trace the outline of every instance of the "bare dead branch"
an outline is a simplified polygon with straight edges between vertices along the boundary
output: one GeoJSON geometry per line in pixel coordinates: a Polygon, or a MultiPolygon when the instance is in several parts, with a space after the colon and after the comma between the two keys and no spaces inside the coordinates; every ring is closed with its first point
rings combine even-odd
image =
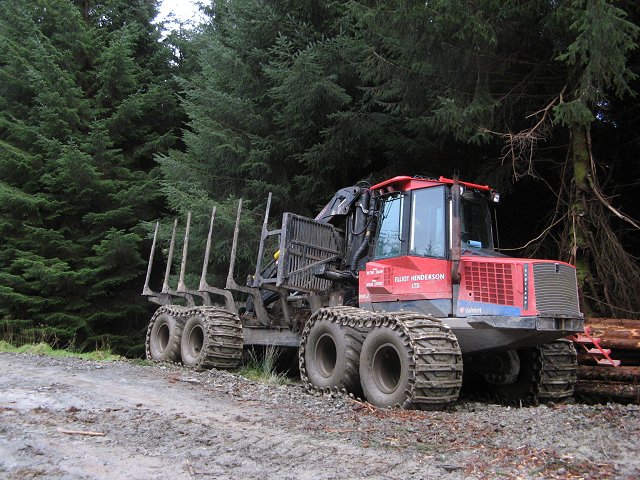
{"type": "Polygon", "coordinates": [[[565,219],[565,216],[562,216],[549,225],[541,234],[527,242],[526,244],[520,247],[512,248],[501,248],[500,251],[513,251],[522,250],[528,247],[535,242],[542,239],[553,227],[561,222],[565,219]]]}
{"type": "Polygon", "coordinates": [[[105,436],[106,434],[101,432],[87,431],[74,430],[58,429],[59,432],[65,434],[74,435],[95,436],[105,436]]]}
{"type": "Polygon", "coordinates": [[[640,230],[640,224],[611,205],[611,203],[606,199],[598,185],[596,174],[595,161],[592,153],[591,136],[589,131],[587,131],[587,138],[589,149],[590,163],[591,173],[587,175],[587,180],[597,199],[602,203],[604,207],[611,211],[615,215],[622,220],[630,224],[636,229],[640,230]]]}
{"type": "Polygon", "coordinates": [[[349,398],[349,400],[361,407],[364,408],[368,409],[371,413],[375,413],[378,409],[369,403],[367,402],[362,402],[353,398],[349,398]]]}
{"type": "Polygon", "coordinates": [[[533,156],[537,146],[540,141],[545,141],[551,130],[551,110],[558,102],[562,102],[564,90],[555,97],[543,108],[527,116],[527,119],[539,117],[537,122],[531,127],[516,133],[510,132],[497,132],[484,128],[479,129],[482,133],[489,134],[502,138],[505,142],[501,159],[503,164],[509,160],[512,166],[514,179],[518,179],[524,176],[531,176],[537,178],[533,166],[533,156]]]}

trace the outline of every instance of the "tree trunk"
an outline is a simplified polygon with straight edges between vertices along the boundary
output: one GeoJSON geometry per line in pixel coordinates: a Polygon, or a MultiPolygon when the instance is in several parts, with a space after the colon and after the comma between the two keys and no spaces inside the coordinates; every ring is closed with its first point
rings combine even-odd
{"type": "Polygon", "coordinates": [[[590,195],[588,179],[590,158],[586,127],[574,124],[571,128],[571,155],[573,178],[573,202],[570,210],[571,224],[570,232],[572,237],[570,241],[571,247],[571,261],[576,267],[583,312],[590,316],[588,305],[584,300],[584,293],[598,297],[595,291],[588,253],[589,249],[589,231],[588,220],[589,212],[588,203],[590,195]]]}
{"type": "Polygon", "coordinates": [[[587,317],[602,315],[614,317],[640,317],[640,269],[635,258],[626,251],[617,236],[606,197],[598,183],[591,150],[589,127],[577,124],[570,127],[571,137],[570,172],[572,173],[571,190],[565,236],[561,241],[564,251],[570,251],[569,259],[576,267],[582,309],[587,317]]]}

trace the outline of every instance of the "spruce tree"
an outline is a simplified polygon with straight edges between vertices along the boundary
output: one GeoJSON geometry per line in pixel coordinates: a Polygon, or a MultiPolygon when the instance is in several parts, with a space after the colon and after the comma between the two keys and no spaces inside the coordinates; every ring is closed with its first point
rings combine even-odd
{"type": "Polygon", "coordinates": [[[182,119],[169,64],[171,52],[159,42],[159,31],[151,23],[156,13],[156,2],[32,0],[27,2],[8,0],[0,3],[0,105],[0,195],[3,247],[0,251],[0,315],[7,335],[79,347],[107,344],[126,352],[140,341],[149,310],[139,297],[144,261],[141,257],[141,233],[139,221],[155,217],[164,204],[151,175],[154,154],[177,144],[177,129],[182,119]]]}
{"type": "MultiPolygon", "coordinates": [[[[314,1],[265,3],[252,0],[226,0],[207,7],[210,18],[200,37],[200,74],[183,85],[190,125],[183,138],[187,149],[161,157],[165,194],[175,211],[199,208],[205,217],[203,204],[212,198],[231,212],[234,198],[262,199],[272,190],[277,210],[293,210],[311,215],[336,189],[363,179],[376,180],[399,174],[445,175],[460,169],[467,179],[491,183],[525,199],[521,209],[509,218],[511,246],[526,243],[522,230],[546,240],[521,253],[560,258],[577,263],[586,307],[599,314],[637,315],[637,265],[624,249],[635,241],[636,221],[616,207],[610,199],[616,190],[599,184],[597,177],[619,176],[630,159],[621,156],[610,162],[606,148],[593,142],[592,134],[621,137],[622,128],[613,126],[636,87],[638,10],[635,4],[593,0],[568,0],[560,2],[449,1],[325,2],[314,1]],[[523,184],[541,198],[542,207],[531,213],[523,184]],[[578,208],[577,204],[600,204],[592,214],[578,208]]],[[[232,213],[222,216],[222,240],[231,236],[232,213]]],[[[631,127],[624,138],[633,138],[631,127]]]]}
{"type": "MultiPolygon", "coordinates": [[[[605,0],[575,0],[560,2],[501,2],[490,0],[477,2],[437,1],[429,2],[384,2],[366,6],[353,2],[350,7],[363,27],[358,32],[368,44],[371,55],[362,69],[371,85],[370,107],[383,107],[381,114],[394,117],[406,115],[405,124],[419,128],[413,131],[438,143],[444,151],[458,151],[454,166],[485,174],[481,180],[502,183],[509,176],[516,181],[527,177],[541,180],[552,189],[540,192],[548,216],[541,237],[549,241],[523,253],[549,255],[576,263],[585,310],[590,314],[627,316],[639,313],[638,294],[640,274],[637,264],[618,239],[621,225],[638,230],[638,222],[616,208],[598,178],[610,176],[619,168],[607,152],[593,145],[591,131],[601,132],[613,125],[622,109],[614,110],[616,99],[631,99],[635,77],[633,58],[638,43],[637,7],[622,3],[623,8],[605,0]],[[629,20],[628,13],[635,14],[635,23],[629,20]],[[593,154],[602,151],[601,159],[593,154]]],[[[515,215],[510,222],[522,222],[522,216],[515,215]]]]}

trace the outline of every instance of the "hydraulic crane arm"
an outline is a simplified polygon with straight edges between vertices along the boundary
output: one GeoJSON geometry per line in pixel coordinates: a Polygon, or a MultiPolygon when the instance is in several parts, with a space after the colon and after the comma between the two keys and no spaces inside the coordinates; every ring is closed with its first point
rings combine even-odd
{"type": "Polygon", "coordinates": [[[329,223],[337,216],[341,216],[349,214],[353,206],[367,189],[357,186],[353,186],[349,187],[343,188],[336,192],[332,198],[314,219],[324,223],[329,223]]]}

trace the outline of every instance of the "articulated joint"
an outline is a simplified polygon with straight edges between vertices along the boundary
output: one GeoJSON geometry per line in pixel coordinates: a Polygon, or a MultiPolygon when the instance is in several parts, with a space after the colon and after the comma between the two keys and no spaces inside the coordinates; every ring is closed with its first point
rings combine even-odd
{"type": "Polygon", "coordinates": [[[315,277],[337,282],[348,285],[353,285],[357,283],[357,278],[352,272],[348,271],[341,271],[333,269],[326,264],[320,264],[314,268],[313,273],[315,277]]]}

